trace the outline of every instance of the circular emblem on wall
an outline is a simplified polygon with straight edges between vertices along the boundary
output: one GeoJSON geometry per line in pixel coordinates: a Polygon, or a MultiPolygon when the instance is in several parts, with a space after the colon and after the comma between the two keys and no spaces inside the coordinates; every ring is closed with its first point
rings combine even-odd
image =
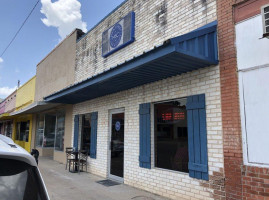
{"type": "Polygon", "coordinates": [[[115,24],[110,34],[110,45],[112,48],[116,48],[120,42],[121,41],[122,33],[122,26],[119,24],[115,24]]]}
{"type": "Polygon", "coordinates": [[[119,121],[118,120],[115,124],[115,127],[116,131],[119,131],[121,127],[121,125],[119,121]]]}

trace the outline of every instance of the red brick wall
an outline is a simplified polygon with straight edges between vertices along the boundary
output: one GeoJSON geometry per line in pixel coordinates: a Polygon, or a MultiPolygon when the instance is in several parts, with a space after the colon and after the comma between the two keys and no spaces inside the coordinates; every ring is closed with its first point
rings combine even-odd
{"type": "MultiPolygon", "coordinates": [[[[219,51],[220,69],[221,89],[222,111],[224,156],[224,163],[225,185],[226,199],[230,200],[234,199],[235,200],[243,199],[248,200],[256,199],[269,200],[269,170],[264,168],[252,167],[243,165],[242,143],[239,100],[238,79],[235,40],[235,29],[234,10],[239,4],[242,8],[242,3],[250,3],[245,0],[217,0],[218,22],[218,35],[219,51]]],[[[264,0],[257,0],[258,3],[264,0]]]]}
{"type": "Polygon", "coordinates": [[[221,89],[222,111],[222,115],[224,146],[224,163],[225,183],[226,199],[236,199],[234,200],[242,199],[242,192],[241,169],[243,160],[242,155],[241,128],[240,120],[238,80],[237,69],[236,51],[234,43],[235,43],[235,30],[233,16],[233,8],[234,0],[217,0],[218,24],[218,39],[219,49],[220,71],[221,89]]]}
{"type": "Polygon", "coordinates": [[[267,168],[263,168],[248,166],[244,166],[243,169],[242,174],[243,194],[243,199],[246,200],[269,200],[269,169],[267,168]]]}

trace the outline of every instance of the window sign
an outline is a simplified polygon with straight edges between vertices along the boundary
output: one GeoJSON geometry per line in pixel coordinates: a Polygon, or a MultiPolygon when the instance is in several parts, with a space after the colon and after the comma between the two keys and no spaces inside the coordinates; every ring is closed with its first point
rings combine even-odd
{"type": "Polygon", "coordinates": [[[121,126],[120,122],[118,120],[115,124],[115,130],[118,131],[120,130],[121,126]]]}
{"type": "Polygon", "coordinates": [[[134,36],[135,32],[135,12],[131,12],[123,18],[114,25],[105,31],[103,32],[102,39],[102,57],[106,57],[133,42],[134,42],[135,38],[134,36]]]}
{"type": "Polygon", "coordinates": [[[187,125],[187,121],[186,98],[160,103],[154,105],[155,123],[155,167],[166,169],[184,172],[188,172],[188,163],[189,159],[188,154],[188,140],[187,125]]]}

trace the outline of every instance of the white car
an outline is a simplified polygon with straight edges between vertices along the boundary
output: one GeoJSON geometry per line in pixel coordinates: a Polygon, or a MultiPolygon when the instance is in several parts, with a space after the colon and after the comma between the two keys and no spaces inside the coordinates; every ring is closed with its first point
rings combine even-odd
{"type": "Polygon", "coordinates": [[[21,147],[13,142],[13,140],[7,137],[0,134],[0,199],[3,200],[50,200],[43,180],[34,157],[21,147]]]}

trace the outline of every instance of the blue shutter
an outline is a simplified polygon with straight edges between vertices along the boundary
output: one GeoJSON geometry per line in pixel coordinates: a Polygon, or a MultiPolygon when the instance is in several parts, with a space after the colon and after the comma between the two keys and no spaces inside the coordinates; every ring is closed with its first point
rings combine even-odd
{"type": "Polygon", "coordinates": [[[76,150],[77,152],[78,148],[78,142],[79,128],[79,115],[75,115],[74,122],[74,133],[73,146],[76,150]]]}
{"type": "Polygon", "coordinates": [[[98,114],[97,112],[93,112],[92,114],[91,112],[91,138],[90,153],[90,157],[96,159],[96,155],[97,143],[97,126],[98,114]]]}
{"type": "Polygon", "coordinates": [[[208,174],[208,166],[207,143],[206,121],[205,100],[205,94],[190,96],[187,99],[187,111],[188,131],[188,135],[189,157],[189,176],[195,178],[199,179],[208,180],[209,179],[208,174]]]}
{"type": "Polygon", "coordinates": [[[150,169],[151,167],[151,133],[150,114],[150,103],[139,104],[139,110],[140,136],[140,154],[139,159],[140,167],[150,169]]]}

